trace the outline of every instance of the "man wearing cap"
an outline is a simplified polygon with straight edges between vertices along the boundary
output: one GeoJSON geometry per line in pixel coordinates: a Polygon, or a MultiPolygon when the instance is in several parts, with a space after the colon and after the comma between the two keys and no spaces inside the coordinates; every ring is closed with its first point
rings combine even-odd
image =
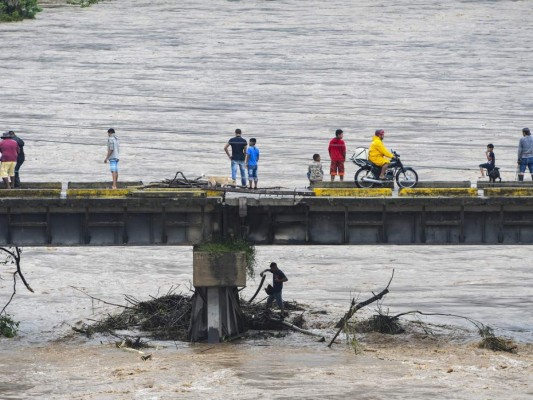
{"type": "Polygon", "coordinates": [[[335,133],[335,137],[329,141],[328,151],[330,156],[331,163],[330,168],[331,181],[333,182],[338,173],[340,181],[343,181],[345,171],[344,170],[344,164],[346,156],[346,146],[343,140],[343,132],[341,129],[337,129],[335,133]]]}
{"type": "Polygon", "coordinates": [[[108,148],[107,156],[104,161],[106,164],[109,160],[111,175],[112,173],[112,189],[117,189],[118,173],[119,151],[119,143],[118,139],[115,134],[115,130],[111,127],[108,131],[108,139],[107,150],[108,148]]]}
{"type": "Polygon", "coordinates": [[[369,148],[369,155],[368,159],[377,166],[381,167],[381,171],[379,179],[385,179],[385,174],[388,167],[390,163],[390,161],[394,156],[382,143],[385,133],[383,129],[376,130],[369,148]]]}
{"type": "Polygon", "coordinates": [[[526,167],[527,166],[531,175],[533,180],[533,138],[531,135],[529,128],[523,128],[522,131],[523,137],[519,140],[518,155],[519,172],[518,177],[519,181],[523,181],[526,167]]]}
{"type": "Polygon", "coordinates": [[[7,189],[11,189],[14,187],[15,179],[15,167],[17,160],[19,151],[19,147],[16,141],[12,139],[12,136],[10,132],[4,132],[1,137],[0,146],[1,159],[0,168],[0,175],[3,180],[5,184],[7,189]]]}

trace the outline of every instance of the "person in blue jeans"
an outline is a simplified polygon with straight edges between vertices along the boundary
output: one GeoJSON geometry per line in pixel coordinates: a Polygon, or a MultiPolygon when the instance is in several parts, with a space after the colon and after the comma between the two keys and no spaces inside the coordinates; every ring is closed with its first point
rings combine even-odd
{"type": "Polygon", "coordinates": [[[227,144],[225,145],[224,150],[231,161],[231,165],[232,179],[235,183],[237,175],[237,168],[239,168],[240,172],[242,186],[246,186],[245,159],[247,145],[247,141],[241,137],[242,133],[241,129],[235,129],[235,136],[229,140],[227,144]],[[231,155],[228,150],[230,146],[232,150],[231,155]]]}
{"type": "Polygon", "coordinates": [[[284,316],[284,305],[282,297],[283,283],[288,281],[288,280],[284,273],[280,270],[275,262],[272,262],[269,269],[267,269],[260,273],[261,278],[267,272],[271,272],[273,275],[273,282],[272,284],[273,288],[273,292],[268,296],[266,307],[270,308],[275,298],[277,304],[280,309],[282,317],[284,316]]]}
{"type": "Polygon", "coordinates": [[[258,164],[260,153],[259,149],[256,146],[256,138],[250,138],[249,145],[246,151],[245,165],[248,171],[249,188],[252,189],[252,183],[254,183],[254,188],[257,189],[258,179],[257,171],[258,169],[258,164]]]}
{"type": "Polygon", "coordinates": [[[533,138],[531,135],[529,128],[523,128],[522,132],[523,136],[520,140],[518,150],[518,157],[519,171],[518,177],[519,181],[524,181],[524,174],[527,166],[531,175],[533,180],[533,138]]]}

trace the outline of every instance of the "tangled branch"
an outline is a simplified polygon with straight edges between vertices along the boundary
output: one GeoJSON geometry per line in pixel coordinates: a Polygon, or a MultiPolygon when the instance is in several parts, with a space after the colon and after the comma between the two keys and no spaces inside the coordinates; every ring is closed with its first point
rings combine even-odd
{"type": "Polygon", "coordinates": [[[6,309],[9,305],[14,297],[16,293],[17,274],[30,292],[34,293],[34,291],[28,283],[25,278],[22,272],[21,267],[21,259],[22,249],[17,246],[13,250],[10,248],[0,247],[0,251],[3,251],[6,255],[6,259],[0,262],[0,264],[6,265],[11,264],[16,264],[16,270],[13,274],[13,292],[10,297],[10,298],[0,312],[0,315],[4,313],[6,309]]]}
{"type": "Polygon", "coordinates": [[[328,345],[328,347],[332,347],[331,346],[346,324],[347,322],[357,311],[365,306],[383,298],[389,291],[388,289],[391,283],[394,276],[394,268],[391,277],[385,289],[380,292],[381,293],[376,294],[372,297],[364,301],[357,304],[355,303],[355,299],[352,299],[350,309],[346,313],[343,318],[339,321],[337,325],[339,329],[335,335],[331,340],[328,345]]]}

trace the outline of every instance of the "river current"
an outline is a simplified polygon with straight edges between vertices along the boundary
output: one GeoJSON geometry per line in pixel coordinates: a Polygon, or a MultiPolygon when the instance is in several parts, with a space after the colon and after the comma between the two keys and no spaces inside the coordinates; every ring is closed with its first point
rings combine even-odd
{"type": "MultiPolygon", "coordinates": [[[[26,142],[26,161],[21,170],[22,181],[101,181],[110,179],[104,160],[107,128],[114,127],[121,142],[120,179],[150,182],[172,177],[179,170],[189,177],[229,174],[229,163],[222,149],[236,127],[242,129],[244,138],[256,137],[260,151],[259,186],[305,187],[307,166],[313,153],[321,153],[327,171],[327,144],[336,128],[343,128],[349,153],[369,143],[375,128],[386,129],[385,145],[401,153],[404,164],[414,166],[422,180],[476,180],[487,143],[493,143],[504,181],[515,180],[517,144],[524,126],[532,125],[532,42],[526,16],[530,13],[531,1],[293,1],[173,1],[113,0],[82,8],[70,6],[47,7],[32,21],[0,25],[0,130],[15,130],[26,142]]],[[[70,336],[72,324],[101,316],[113,308],[91,300],[76,288],[113,303],[123,303],[125,293],[148,299],[175,286],[187,293],[193,276],[191,248],[25,248],[22,268],[35,293],[28,293],[19,281],[15,298],[7,311],[21,322],[18,339],[0,339],[0,399],[116,399],[233,398],[237,399],[390,398],[529,398],[533,393],[530,378],[533,372],[533,334],[531,246],[267,246],[258,248],[258,271],[276,260],[289,278],[284,296],[325,312],[321,318],[309,316],[315,330],[325,326],[328,336],[335,330],[328,324],[342,316],[352,298],[365,299],[385,286],[395,270],[389,293],[380,307],[393,313],[415,310],[462,315],[491,326],[496,333],[520,343],[517,356],[476,349],[476,329],[464,320],[442,316],[420,317],[422,321],[457,332],[444,342],[426,338],[361,338],[364,350],[358,355],[344,342],[329,348],[310,337],[297,334],[216,347],[183,343],[159,343],[151,361],[115,348],[113,337],[88,339],[70,336]]],[[[5,304],[12,289],[11,275],[4,270],[0,275],[0,304],[5,304]]],[[[242,295],[252,295],[259,279],[250,281],[242,295]]],[[[347,164],[347,180],[355,173],[355,166],[347,164]]],[[[376,312],[371,306],[362,315],[376,312]]]]}

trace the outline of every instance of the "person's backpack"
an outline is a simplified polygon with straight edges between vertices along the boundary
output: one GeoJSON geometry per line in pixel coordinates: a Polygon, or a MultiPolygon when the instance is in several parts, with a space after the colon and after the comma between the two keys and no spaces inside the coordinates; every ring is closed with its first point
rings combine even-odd
{"type": "Polygon", "coordinates": [[[499,169],[498,167],[494,167],[488,174],[489,178],[489,182],[491,182],[495,183],[496,179],[499,179],[499,182],[501,182],[501,178],[500,174],[499,169]]]}

